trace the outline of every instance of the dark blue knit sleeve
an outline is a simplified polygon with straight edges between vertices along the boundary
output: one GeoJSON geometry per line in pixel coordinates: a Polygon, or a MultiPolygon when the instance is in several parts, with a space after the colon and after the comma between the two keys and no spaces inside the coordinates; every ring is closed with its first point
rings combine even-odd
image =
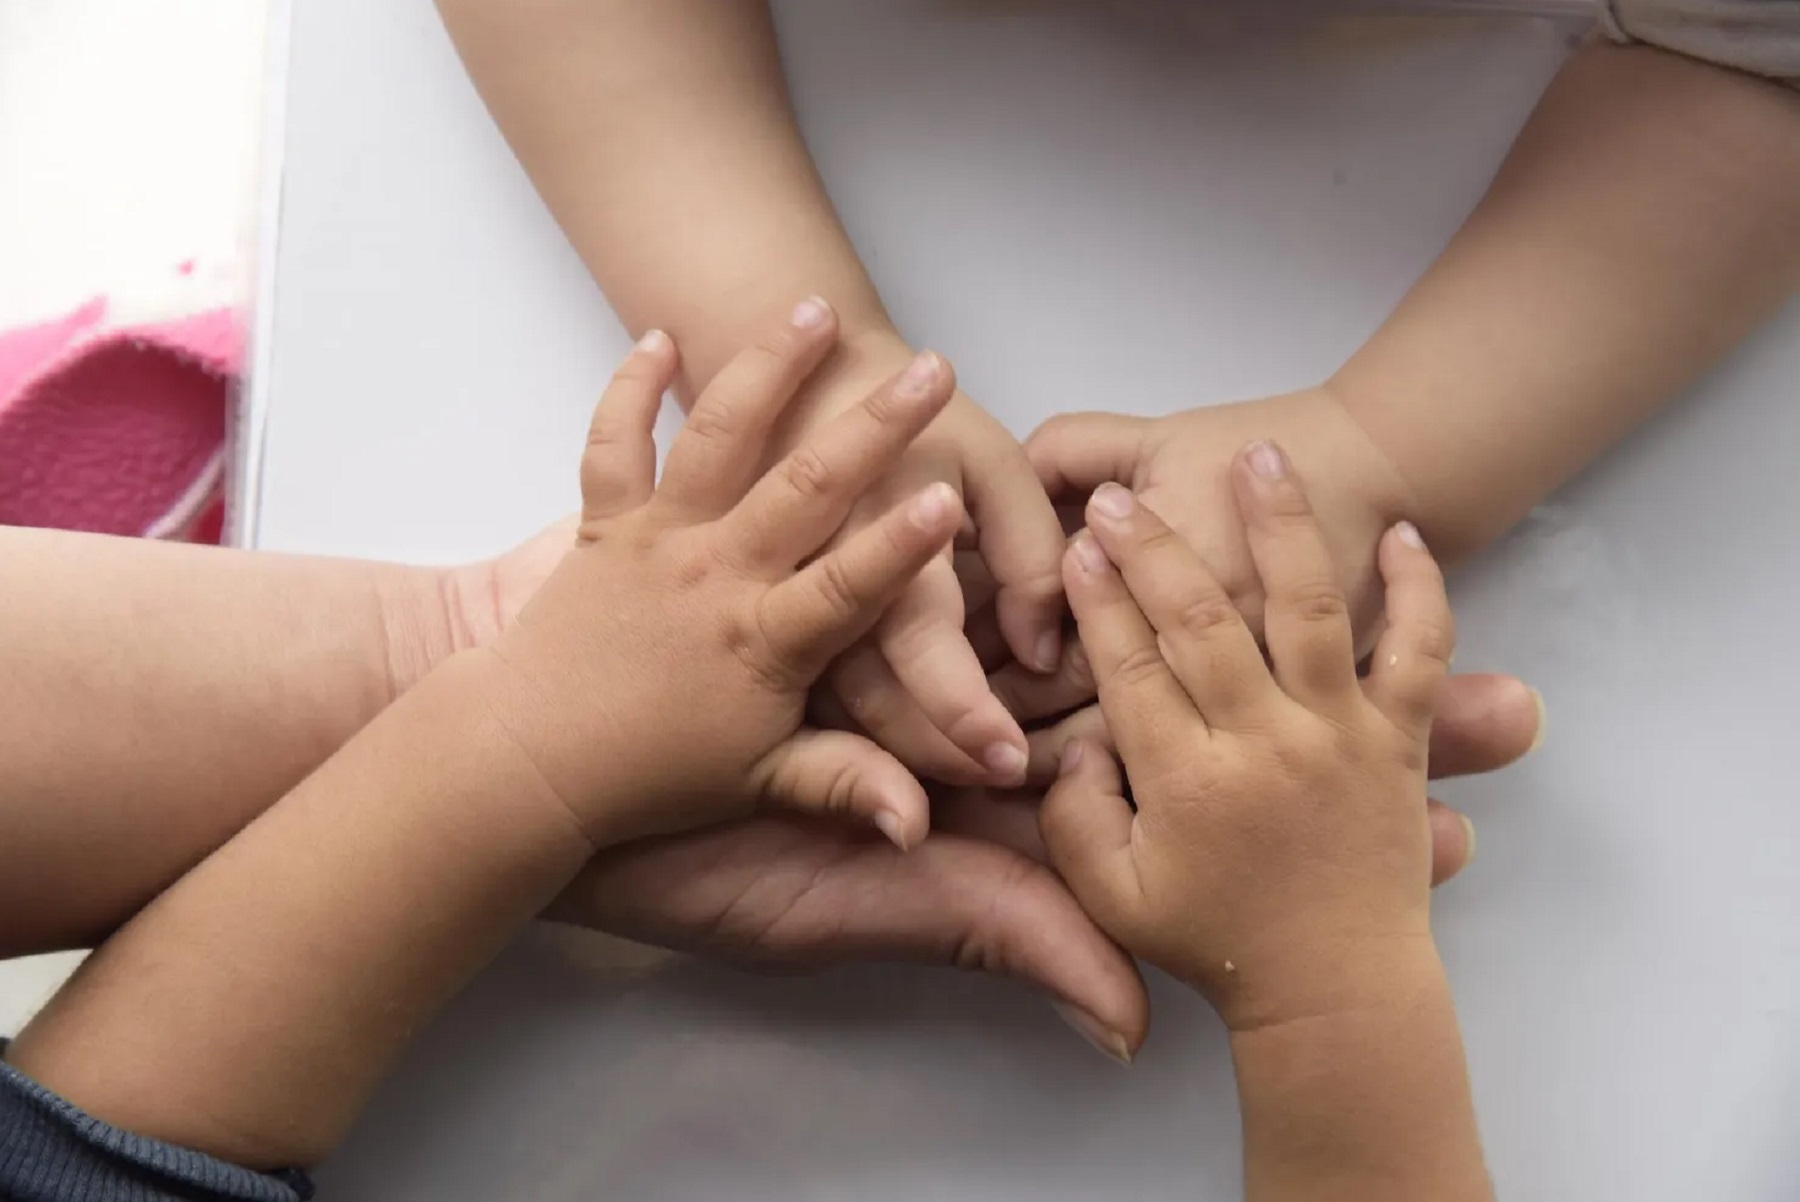
{"type": "Polygon", "coordinates": [[[0,1197],[11,1202],[304,1202],[314,1196],[311,1181],[298,1170],[264,1174],[196,1152],[125,1132],[94,1118],[0,1061],[0,1197]]]}

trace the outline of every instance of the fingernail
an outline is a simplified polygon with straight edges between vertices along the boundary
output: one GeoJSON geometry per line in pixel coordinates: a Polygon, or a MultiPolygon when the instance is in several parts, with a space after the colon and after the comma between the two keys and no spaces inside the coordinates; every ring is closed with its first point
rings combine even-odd
{"type": "Polygon", "coordinates": [[[790,320],[793,326],[800,329],[808,329],[815,328],[824,323],[831,311],[829,306],[823,298],[815,296],[801,301],[792,312],[790,320]]]}
{"type": "Polygon", "coordinates": [[[913,503],[911,515],[913,521],[922,528],[931,529],[941,525],[949,513],[955,500],[954,490],[946,483],[939,482],[929,487],[917,497],[913,503]]]}
{"type": "Polygon", "coordinates": [[[1108,565],[1107,556],[1092,535],[1085,531],[1076,536],[1072,544],[1073,552],[1078,563],[1086,572],[1095,573],[1104,571],[1108,565]]]}
{"type": "Polygon", "coordinates": [[[1026,768],[1027,758],[1026,752],[1011,743],[997,742],[988,746],[983,755],[983,762],[990,771],[1003,779],[1014,779],[1021,775],[1026,768]]]}
{"type": "Polygon", "coordinates": [[[1115,483],[1105,483],[1095,490],[1090,499],[1091,506],[1104,516],[1116,519],[1123,519],[1130,515],[1134,507],[1134,499],[1130,491],[1115,483]]]}
{"type": "Polygon", "coordinates": [[[1056,670],[1061,657],[1061,634],[1059,630],[1050,630],[1041,635],[1035,644],[1034,653],[1034,666],[1040,673],[1049,673],[1056,670]]]}
{"type": "Polygon", "coordinates": [[[1415,525],[1409,521],[1401,521],[1395,525],[1394,529],[1397,536],[1401,541],[1411,547],[1421,550],[1425,549],[1425,544],[1421,534],[1415,525]]]}
{"type": "Polygon", "coordinates": [[[1541,746],[1545,739],[1547,727],[1547,716],[1544,698],[1537,688],[1527,685],[1537,712],[1537,725],[1533,740],[1527,750],[1527,754],[1534,752],[1541,746]]]}
{"type": "Polygon", "coordinates": [[[1065,745],[1061,754],[1059,764],[1059,774],[1065,776],[1070,774],[1079,766],[1084,752],[1083,741],[1079,739],[1071,739],[1065,745]]]}
{"type": "Polygon", "coordinates": [[[1069,1003],[1058,1001],[1052,1003],[1057,1014],[1089,1044],[1119,1064],[1129,1067],[1133,1061],[1129,1047],[1123,1036],[1106,1028],[1100,1021],[1085,1011],[1069,1003]]]}
{"type": "Polygon", "coordinates": [[[659,329],[650,329],[638,341],[635,348],[638,352],[649,354],[659,354],[666,350],[670,344],[669,336],[663,331],[659,329]]]}
{"type": "Polygon", "coordinates": [[[875,825],[900,851],[905,852],[908,848],[904,835],[902,822],[898,815],[890,811],[880,811],[874,818],[875,825]]]}
{"type": "Polygon", "coordinates": [[[937,380],[940,369],[940,360],[934,352],[925,351],[917,354],[905,370],[896,387],[896,395],[905,398],[917,398],[923,396],[937,380]]]}
{"type": "Polygon", "coordinates": [[[1465,830],[1466,847],[1464,868],[1473,863],[1476,857],[1477,841],[1475,828],[1471,820],[1465,815],[1459,813],[1458,816],[1465,830]]]}
{"type": "Polygon", "coordinates": [[[1279,448],[1267,441],[1260,441],[1252,444],[1249,453],[1249,463],[1254,473],[1260,477],[1270,480],[1280,479],[1285,475],[1286,467],[1285,458],[1279,448]]]}

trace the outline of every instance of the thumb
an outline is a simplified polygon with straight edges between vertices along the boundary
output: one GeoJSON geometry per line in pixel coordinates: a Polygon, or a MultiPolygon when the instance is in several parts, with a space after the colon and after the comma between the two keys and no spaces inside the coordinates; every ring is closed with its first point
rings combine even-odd
{"type": "Polygon", "coordinates": [[[1542,700],[1535,690],[1517,678],[1491,674],[1454,674],[1445,678],[1440,686],[1430,734],[1429,771],[1433,778],[1475,774],[1495,770],[1515,762],[1537,746],[1543,731],[1542,700]]]}
{"type": "Polygon", "coordinates": [[[923,786],[897,758],[863,736],[841,731],[802,729],[763,758],[752,772],[751,785],[765,807],[815,814],[846,815],[871,824],[903,851],[922,842],[929,829],[929,803],[923,786]]]}
{"type": "Polygon", "coordinates": [[[1144,453],[1146,436],[1153,427],[1152,419],[1136,416],[1090,412],[1057,415],[1039,426],[1024,442],[1025,453],[1051,501],[1062,501],[1073,495],[1084,496],[1103,483],[1113,482],[1131,486],[1144,453]]]}
{"type": "Polygon", "coordinates": [[[1474,860],[1476,845],[1474,826],[1466,816],[1436,800],[1428,800],[1428,819],[1432,840],[1432,873],[1431,882],[1434,888],[1453,878],[1474,860]]]}
{"type": "Polygon", "coordinates": [[[1124,781],[1113,755],[1086,739],[1070,740],[1063,753],[1059,777],[1046,795],[1039,814],[1040,831],[1051,863],[1089,914],[1114,937],[1129,920],[1130,910],[1127,899],[1137,886],[1131,848],[1134,814],[1124,795],[1124,781]]]}

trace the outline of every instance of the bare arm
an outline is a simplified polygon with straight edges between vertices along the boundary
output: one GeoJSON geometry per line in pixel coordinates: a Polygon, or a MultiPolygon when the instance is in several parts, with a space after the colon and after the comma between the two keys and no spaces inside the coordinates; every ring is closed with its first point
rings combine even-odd
{"type": "MultiPolygon", "coordinates": [[[[687,404],[733,349],[772,315],[814,291],[835,306],[845,342],[813,378],[787,424],[782,444],[859,397],[911,358],[836,215],[793,120],[767,4],[759,0],[439,0],[446,24],[498,124],[608,299],[633,332],[664,328],[685,348],[677,395],[687,404]]],[[[962,633],[963,598],[949,561],[928,570],[865,643],[834,670],[829,685],[855,720],[918,770],[944,780],[1012,786],[1022,781],[1027,753],[1023,733],[985,686],[978,658],[962,633]]],[[[851,517],[852,531],[920,480],[941,479],[964,496],[982,552],[1000,586],[999,626],[1017,660],[1039,671],[1053,671],[1060,656],[1059,524],[1014,437],[960,391],[919,448],[851,517]]]]}
{"type": "Polygon", "coordinates": [[[0,835],[6,862],[0,877],[0,957],[81,944],[103,936],[289,789],[391,701],[396,691],[442,654],[447,636],[439,571],[390,565],[187,546],[44,530],[0,528],[0,835]]]}
{"type": "Polygon", "coordinates": [[[1327,385],[1386,453],[1414,493],[1415,515],[1435,550],[1450,561],[1469,555],[1513,525],[1537,502],[1692,382],[1800,288],[1800,96],[1776,84],[1651,49],[1590,43],[1574,55],[1549,88],[1475,213],[1385,324],[1327,385]]]}
{"type": "Polygon", "coordinates": [[[1493,1196],[1483,1163],[1462,1040],[1450,992],[1438,957],[1427,948],[1387,973],[1371,994],[1380,1000],[1352,1011],[1230,1033],[1230,1042],[1242,1116],[1246,1202],[1299,1202],[1306,1199],[1380,1199],[1384,1202],[1489,1202],[1493,1196]]]}
{"type": "Polygon", "coordinates": [[[758,0],[520,0],[439,0],[439,8],[474,81],[518,157],[597,282],[634,336],[654,326],[670,332],[683,349],[683,396],[690,399],[776,307],[816,290],[832,300],[847,340],[892,332],[884,309],[824,190],[790,110],[768,5],[758,0]]]}
{"type": "Polygon", "coordinates": [[[114,1126],[259,1169],[310,1165],[333,1146],[390,1064],[429,1015],[556,894],[592,853],[591,844],[492,720],[453,671],[409,692],[275,807],[177,883],[103,946],[6,1052],[20,1071],[114,1126]]]}

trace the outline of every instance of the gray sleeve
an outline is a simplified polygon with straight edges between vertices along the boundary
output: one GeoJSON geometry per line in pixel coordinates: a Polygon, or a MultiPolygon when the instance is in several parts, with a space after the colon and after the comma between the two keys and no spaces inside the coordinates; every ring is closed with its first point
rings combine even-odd
{"type": "Polygon", "coordinates": [[[0,1061],[0,1197],[15,1202],[305,1202],[313,1196],[312,1183],[296,1170],[264,1174],[199,1153],[119,1130],[85,1113],[0,1061]]]}
{"type": "Polygon", "coordinates": [[[1601,26],[1615,41],[1642,43],[1704,61],[1800,87],[1800,0],[1601,0],[1601,26]]]}

